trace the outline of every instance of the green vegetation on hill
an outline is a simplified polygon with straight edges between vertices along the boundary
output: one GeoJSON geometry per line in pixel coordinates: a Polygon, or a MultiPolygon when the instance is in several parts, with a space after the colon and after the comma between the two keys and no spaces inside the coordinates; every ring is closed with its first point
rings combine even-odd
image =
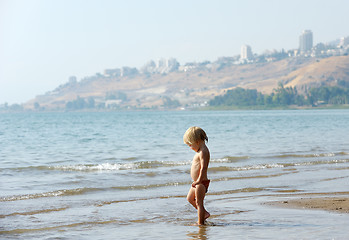
{"type": "MultiPolygon", "coordinates": [[[[338,105],[349,104],[349,88],[335,86],[333,87],[325,86],[317,88],[312,88],[304,95],[298,93],[296,87],[285,87],[280,82],[278,88],[274,89],[271,94],[263,94],[255,89],[245,89],[240,87],[227,91],[224,95],[218,96],[208,102],[211,107],[222,107],[245,108],[257,107],[262,108],[277,108],[291,106],[314,106],[330,104],[331,105],[338,105]]],[[[95,104],[93,98],[89,98],[85,100],[79,97],[75,100],[67,103],[66,110],[100,109],[106,109],[107,107],[103,104],[95,104]]],[[[164,98],[164,106],[168,108],[175,108],[180,107],[180,103],[169,98],[164,98]]]]}
{"type": "Polygon", "coordinates": [[[78,110],[87,109],[91,109],[95,108],[95,102],[93,98],[91,97],[90,97],[86,100],[83,99],[78,96],[76,100],[68,102],[66,105],[66,109],[69,110],[78,110]]]}
{"type": "Polygon", "coordinates": [[[242,107],[240,108],[256,106],[275,107],[280,107],[293,105],[302,106],[315,106],[321,104],[332,104],[334,105],[349,104],[349,88],[341,87],[330,87],[326,86],[310,89],[305,96],[298,93],[296,87],[285,87],[280,83],[277,89],[274,89],[270,95],[261,93],[254,89],[249,89],[237,88],[227,91],[223,96],[217,96],[209,102],[209,106],[216,107],[228,106],[231,107],[242,107]]]}

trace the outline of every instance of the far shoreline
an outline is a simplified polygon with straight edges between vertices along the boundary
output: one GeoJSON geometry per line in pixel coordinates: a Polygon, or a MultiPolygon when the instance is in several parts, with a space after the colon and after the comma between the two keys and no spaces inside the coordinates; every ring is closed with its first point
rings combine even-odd
{"type": "Polygon", "coordinates": [[[292,105],[286,106],[243,106],[245,107],[237,106],[217,106],[213,107],[211,106],[192,108],[163,108],[130,108],[108,109],[79,109],[75,110],[59,109],[44,109],[40,110],[30,109],[13,110],[9,109],[0,109],[0,113],[36,113],[55,112],[59,113],[72,112],[131,112],[133,111],[138,112],[145,111],[154,112],[158,111],[162,112],[171,111],[169,112],[192,111],[260,111],[297,110],[345,110],[349,109],[349,104],[344,104],[342,105],[332,105],[310,106],[296,106],[292,105]]]}

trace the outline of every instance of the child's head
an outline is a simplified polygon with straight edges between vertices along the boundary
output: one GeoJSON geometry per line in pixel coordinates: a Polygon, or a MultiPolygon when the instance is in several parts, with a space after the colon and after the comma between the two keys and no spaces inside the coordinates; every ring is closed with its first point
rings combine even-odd
{"type": "Polygon", "coordinates": [[[201,141],[208,141],[208,138],[204,130],[199,127],[197,127],[193,126],[195,127],[190,127],[185,133],[183,137],[183,139],[184,143],[188,144],[192,144],[201,141]]]}

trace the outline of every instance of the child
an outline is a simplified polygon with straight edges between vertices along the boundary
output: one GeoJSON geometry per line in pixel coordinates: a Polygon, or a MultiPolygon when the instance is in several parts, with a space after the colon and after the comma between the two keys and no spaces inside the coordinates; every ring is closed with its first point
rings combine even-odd
{"type": "Polygon", "coordinates": [[[209,186],[210,181],[207,177],[207,171],[209,163],[210,157],[210,153],[205,143],[208,139],[206,134],[202,128],[196,127],[190,127],[185,133],[183,137],[183,141],[193,150],[196,152],[192,162],[191,171],[191,176],[194,182],[192,184],[187,196],[187,200],[197,209],[198,213],[198,225],[204,225],[204,222],[210,215],[204,207],[204,198],[209,186]]]}

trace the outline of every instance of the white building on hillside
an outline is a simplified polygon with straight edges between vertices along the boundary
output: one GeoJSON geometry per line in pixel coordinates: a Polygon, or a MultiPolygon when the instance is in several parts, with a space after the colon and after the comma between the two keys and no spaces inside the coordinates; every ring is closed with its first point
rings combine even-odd
{"type": "Polygon", "coordinates": [[[313,34],[311,30],[304,30],[300,36],[299,39],[299,49],[301,53],[305,53],[311,51],[313,47],[313,34]]]}
{"type": "Polygon", "coordinates": [[[250,46],[248,45],[243,45],[241,48],[241,56],[240,60],[245,60],[250,61],[248,60],[253,60],[253,54],[250,46]]]}

